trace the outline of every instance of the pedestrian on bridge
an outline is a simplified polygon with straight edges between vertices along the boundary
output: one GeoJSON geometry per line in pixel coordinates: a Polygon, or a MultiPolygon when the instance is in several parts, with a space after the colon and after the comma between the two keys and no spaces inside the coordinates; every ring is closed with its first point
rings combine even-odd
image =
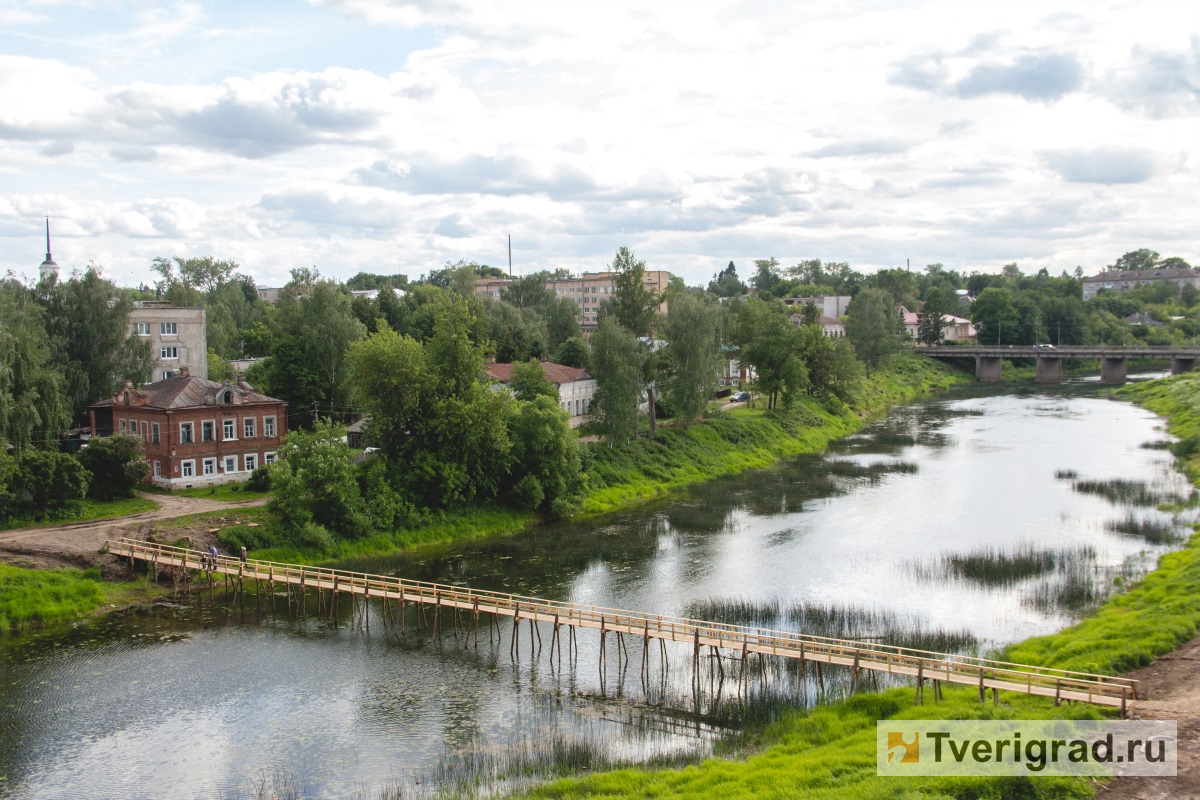
{"type": "Polygon", "coordinates": [[[247,564],[247,550],[245,546],[240,547],[240,558],[243,565],[247,564]]]}

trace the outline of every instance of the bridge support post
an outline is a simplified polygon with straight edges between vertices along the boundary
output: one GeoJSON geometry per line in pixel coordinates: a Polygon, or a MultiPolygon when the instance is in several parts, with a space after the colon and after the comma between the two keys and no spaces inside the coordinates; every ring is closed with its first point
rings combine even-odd
{"type": "Polygon", "coordinates": [[[1121,356],[1116,357],[1104,356],[1101,360],[1101,383],[1107,385],[1123,385],[1126,381],[1127,362],[1125,357],[1121,356]]]}
{"type": "Polygon", "coordinates": [[[981,355],[976,357],[976,377],[979,382],[999,382],[1001,379],[1001,369],[1002,359],[998,356],[985,356],[981,355]]]}
{"type": "Polygon", "coordinates": [[[1171,374],[1176,375],[1191,371],[1194,367],[1195,363],[1195,358],[1179,357],[1172,357],[1171,374]]]}
{"type": "Polygon", "coordinates": [[[1063,379],[1063,370],[1062,359],[1054,357],[1039,356],[1036,361],[1036,382],[1046,384],[1057,383],[1061,383],[1063,379]]]}

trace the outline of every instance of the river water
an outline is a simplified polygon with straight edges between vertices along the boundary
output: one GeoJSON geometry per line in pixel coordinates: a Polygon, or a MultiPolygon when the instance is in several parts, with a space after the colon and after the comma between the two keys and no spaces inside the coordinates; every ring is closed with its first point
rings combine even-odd
{"type": "MultiPolygon", "coordinates": [[[[1143,409],[1078,388],[1000,392],[978,389],[902,407],[819,455],[682,492],[662,502],[589,521],[540,526],[520,535],[341,565],[360,570],[583,603],[862,638],[936,650],[986,654],[1002,644],[1059,629],[1148,568],[1162,551],[1178,546],[1191,512],[1167,513],[1154,506],[1186,499],[1192,490],[1173,466],[1161,420],[1143,409]]],[[[552,767],[574,771],[622,762],[696,757],[748,719],[763,718],[785,703],[816,702],[817,685],[797,682],[793,666],[758,662],[739,703],[735,661],[706,659],[700,698],[693,695],[689,652],[652,645],[644,675],[640,640],[628,642],[628,662],[610,639],[602,681],[596,632],[580,632],[576,648],[551,661],[548,629],[540,647],[525,627],[511,657],[510,624],[469,647],[447,627],[438,641],[408,622],[404,637],[385,633],[376,608],[371,634],[351,624],[345,607],[339,626],[315,614],[299,619],[248,603],[233,605],[218,595],[106,617],[89,623],[0,638],[0,796],[30,798],[107,797],[378,797],[401,785],[419,793],[446,781],[475,781],[552,767]]],[[[846,692],[844,676],[826,675],[826,694],[846,692]]]]}

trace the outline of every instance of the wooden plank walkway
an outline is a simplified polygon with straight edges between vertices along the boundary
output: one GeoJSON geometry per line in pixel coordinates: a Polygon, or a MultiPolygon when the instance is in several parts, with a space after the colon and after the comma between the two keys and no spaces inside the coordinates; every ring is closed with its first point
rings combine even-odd
{"type": "MultiPolygon", "coordinates": [[[[697,664],[702,647],[734,651],[744,658],[750,653],[799,660],[802,673],[805,663],[847,666],[855,672],[863,670],[915,678],[919,696],[926,679],[977,687],[982,701],[986,690],[1001,690],[1121,708],[1124,713],[1137,696],[1137,682],[1131,679],[1068,671],[856,641],[591,606],[312,566],[303,566],[219,556],[213,572],[231,577],[240,587],[245,580],[298,587],[302,591],[330,592],[330,608],[339,595],[399,602],[402,615],[406,603],[433,607],[436,620],[443,609],[469,612],[477,630],[480,613],[512,619],[515,630],[520,621],[552,624],[556,640],[561,626],[596,629],[601,633],[601,648],[608,632],[642,638],[645,645],[652,639],[690,644],[697,664]]],[[[198,551],[124,538],[108,541],[108,552],[131,562],[142,561],[156,569],[201,570],[207,556],[198,551]]]]}

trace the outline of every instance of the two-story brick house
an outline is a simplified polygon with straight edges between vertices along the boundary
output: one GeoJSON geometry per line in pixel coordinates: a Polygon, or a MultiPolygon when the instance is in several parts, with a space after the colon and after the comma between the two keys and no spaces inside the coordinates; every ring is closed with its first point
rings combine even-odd
{"type": "Polygon", "coordinates": [[[151,467],[147,482],[163,488],[191,488],[245,480],[256,467],[273,463],[287,426],[286,402],[261,394],[243,380],[224,384],[189,375],[186,366],[179,375],[135,389],[128,381],[113,397],[89,406],[92,435],[129,434],[143,438],[143,452],[151,467]]]}

